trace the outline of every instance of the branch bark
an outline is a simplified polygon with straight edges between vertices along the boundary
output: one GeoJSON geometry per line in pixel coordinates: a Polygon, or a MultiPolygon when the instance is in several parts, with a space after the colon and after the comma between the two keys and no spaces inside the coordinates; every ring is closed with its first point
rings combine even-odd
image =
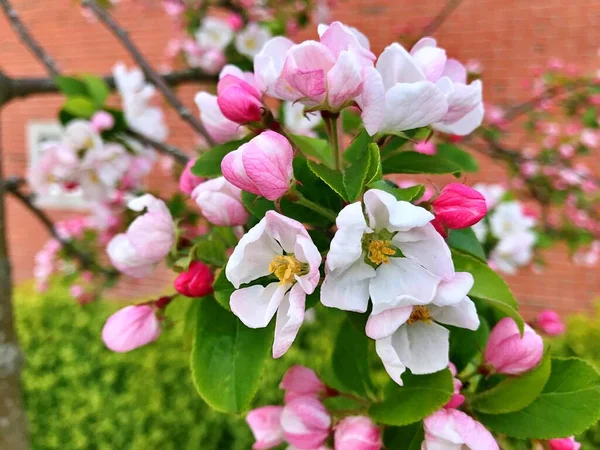
{"type": "Polygon", "coordinates": [[[172,157],[180,164],[185,166],[188,162],[189,158],[186,154],[176,147],[168,144],[156,141],[148,137],[133,130],[129,129],[125,134],[130,137],[138,141],[144,145],[152,147],[159,152],[172,157]]]}
{"type": "Polygon", "coordinates": [[[423,29],[420,36],[421,37],[429,36],[435,32],[447,19],[462,2],[462,0],[448,0],[444,6],[439,12],[423,29]]]}
{"type": "Polygon", "coordinates": [[[201,122],[179,99],[141,53],[137,47],[129,38],[128,34],[111,16],[105,9],[98,5],[95,0],[82,0],[82,5],[89,8],[95,15],[117,38],[132,56],[137,64],[142,70],[148,78],[165,97],[170,104],[178,113],[182,120],[189,124],[193,130],[202,135],[210,146],[216,144],[201,122]]]}

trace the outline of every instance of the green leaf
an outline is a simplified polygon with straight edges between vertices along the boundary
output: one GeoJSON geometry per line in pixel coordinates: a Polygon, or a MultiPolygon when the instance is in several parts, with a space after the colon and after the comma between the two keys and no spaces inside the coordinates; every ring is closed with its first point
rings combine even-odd
{"type": "Polygon", "coordinates": [[[351,143],[345,151],[344,150],[343,157],[344,161],[350,164],[354,164],[360,161],[360,159],[364,157],[366,150],[367,146],[372,142],[371,138],[365,130],[362,130],[351,143]]]}
{"type": "Polygon", "coordinates": [[[54,78],[54,80],[58,87],[60,91],[68,97],[86,97],[88,94],[88,90],[84,82],[75,77],[63,76],[58,76],[54,78]]]}
{"type": "Polygon", "coordinates": [[[332,152],[328,142],[326,140],[300,135],[291,135],[291,140],[299,149],[304,156],[310,159],[314,159],[319,162],[330,168],[334,168],[334,164],[332,152]]]}
{"type": "Polygon", "coordinates": [[[255,194],[250,193],[242,190],[242,202],[248,211],[257,218],[262,219],[265,215],[267,211],[276,209],[273,202],[266,199],[255,194]]]}
{"type": "Polygon", "coordinates": [[[471,228],[466,228],[464,229],[454,229],[449,231],[447,242],[450,247],[469,254],[485,262],[486,262],[486,257],[482,246],[471,228]]]}
{"type": "Polygon", "coordinates": [[[83,118],[87,119],[91,118],[96,111],[96,107],[94,103],[89,98],[80,96],[73,97],[68,97],[65,103],[62,108],[65,111],[79,118],[83,118]]]}
{"type": "Polygon", "coordinates": [[[369,145],[370,159],[369,170],[368,170],[365,184],[367,185],[374,182],[381,181],[382,177],[382,172],[381,157],[379,148],[376,143],[370,143],[369,145]]]}
{"type": "Polygon", "coordinates": [[[235,287],[229,281],[226,277],[225,272],[225,268],[223,268],[218,275],[213,283],[214,296],[218,303],[223,307],[228,310],[230,310],[229,302],[231,294],[235,291],[235,287]]]}
{"type": "Polygon", "coordinates": [[[483,302],[504,316],[513,318],[522,332],[524,328],[524,322],[517,310],[517,303],[512,293],[502,278],[482,261],[474,257],[453,249],[452,254],[456,270],[471,273],[474,278],[474,285],[468,295],[477,302],[483,302]]]}
{"type": "Polygon", "coordinates": [[[238,140],[215,146],[199,156],[191,170],[194,175],[201,177],[214,178],[222,175],[221,168],[221,162],[226,155],[231,152],[238,149],[247,140],[238,140]]]}
{"type": "Polygon", "coordinates": [[[342,172],[335,170],[329,168],[323,165],[316,163],[312,161],[308,161],[308,166],[313,173],[324,182],[333,190],[344,200],[349,201],[346,192],[344,184],[342,172]]]}
{"type": "Polygon", "coordinates": [[[532,370],[517,377],[508,377],[492,388],[476,395],[472,398],[471,403],[472,408],[482,413],[491,414],[503,414],[518,411],[530,405],[541,393],[551,373],[551,367],[550,352],[546,351],[544,357],[538,366],[532,370]]]}
{"type": "Polygon", "coordinates": [[[447,326],[450,331],[450,360],[454,363],[459,373],[480,353],[484,350],[489,336],[490,330],[487,320],[479,313],[480,323],[478,329],[474,331],[463,328],[447,326]]]}
{"type": "Polygon", "coordinates": [[[205,402],[216,410],[228,413],[242,413],[249,409],[251,401],[258,389],[263,368],[270,355],[270,349],[272,341],[272,329],[269,327],[261,329],[251,329],[242,324],[232,313],[225,310],[210,298],[204,298],[198,310],[195,335],[191,356],[192,378],[198,392],[205,402]]]}
{"type": "Polygon", "coordinates": [[[463,171],[468,172],[477,172],[479,168],[477,163],[471,154],[455,145],[447,143],[442,143],[437,145],[437,150],[436,155],[445,159],[453,162],[462,168],[463,171]]]}
{"type": "Polygon", "coordinates": [[[406,372],[401,376],[405,385],[399,386],[392,382],[388,385],[384,401],[370,406],[369,415],[377,422],[389,425],[402,426],[417,422],[436,411],[450,400],[454,389],[452,373],[447,369],[428,375],[416,375],[406,372]]]}
{"type": "Polygon", "coordinates": [[[351,393],[363,397],[371,397],[375,391],[373,383],[370,377],[369,368],[369,340],[364,333],[364,329],[360,331],[355,328],[348,320],[344,320],[338,333],[331,360],[332,368],[333,373],[340,385],[341,392],[351,393]]]}
{"type": "Polygon", "coordinates": [[[426,174],[452,174],[456,176],[460,176],[462,169],[459,165],[454,162],[436,155],[431,156],[411,151],[403,151],[388,158],[382,161],[383,174],[415,174],[419,173],[426,174]]]}
{"type": "Polygon", "coordinates": [[[110,93],[110,90],[105,81],[101,78],[97,76],[93,75],[85,75],[82,77],[84,83],[91,98],[97,107],[100,108],[104,105],[110,93]]]}
{"type": "Polygon", "coordinates": [[[541,395],[528,406],[520,411],[504,414],[478,414],[478,420],[493,431],[517,438],[549,439],[579,434],[597,422],[600,417],[600,377],[594,368],[583,360],[573,358],[569,359],[552,359],[552,371],[541,395]]]}
{"type": "Polygon", "coordinates": [[[382,190],[391,194],[399,201],[409,201],[417,200],[422,197],[425,191],[425,185],[417,185],[406,188],[398,188],[391,185],[388,181],[384,180],[381,180],[370,183],[369,188],[382,190]]]}
{"type": "Polygon", "coordinates": [[[417,422],[406,426],[398,427],[386,427],[384,431],[383,441],[386,449],[401,450],[421,450],[421,446],[424,439],[424,431],[422,422],[417,422]]]}
{"type": "MultiPolygon", "coordinates": [[[[371,152],[368,144],[363,146],[360,142],[355,145],[362,145],[359,149],[355,151],[355,159],[353,163],[343,171],[343,183],[346,194],[345,198],[349,201],[354,201],[361,194],[364,187],[371,162],[371,152]]],[[[353,150],[352,145],[351,145],[348,150],[353,150]]],[[[360,141],[358,137],[354,142],[360,141]]]]}

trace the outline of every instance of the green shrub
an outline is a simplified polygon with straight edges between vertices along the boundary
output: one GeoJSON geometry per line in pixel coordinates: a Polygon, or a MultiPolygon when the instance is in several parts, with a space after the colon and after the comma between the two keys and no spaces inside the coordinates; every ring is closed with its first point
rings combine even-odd
{"type": "MultiPolygon", "coordinates": [[[[28,287],[19,287],[15,299],[18,328],[26,360],[23,374],[25,397],[30,423],[32,448],[36,450],[188,450],[248,450],[252,444],[252,437],[243,417],[232,417],[210,410],[197,394],[191,380],[188,363],[191,337],[185,330],[185,310],[191,302],[184,298],[173,303],[163,334],[156,343],[127,354],[115,354],[105,348],[100,338],[101,329],[107,317],[119,307],[115,302],[90,304],[82,307],[76,305],[62,289],[55,288],[41,297],[28,287]]],[[[282,402],[282,392],[277,388],[282,376],[290,365],[308,357],[302,348],[316,347],[327,350],[330,337],[315,334],[316,325],[303,327],[300,339],[288,355],[268,367],[264,375],[265,391],[258,394],[256,405],[282,402]]],[[[311,366],[319,366],[327,359],[327,351],[316,351],[316,359],[311,360],[311,366]]],[[[337,327],[320,326],[329,333],[337,327]]]]}

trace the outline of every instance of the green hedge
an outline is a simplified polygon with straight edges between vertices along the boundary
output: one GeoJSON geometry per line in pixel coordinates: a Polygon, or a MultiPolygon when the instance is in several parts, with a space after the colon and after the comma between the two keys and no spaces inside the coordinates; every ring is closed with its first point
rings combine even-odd
{"type": "MultiPolygon", "coordinates": [[[[19,287],[15,299],[18,328],[26,359],[23,375],[26,404],[30,422],[32,448],[36,450],[189,450],[246,450],[251,447],[252,437],[242,417],[232,417],[211,411],[198,396],[191,381],[188,362],[191,336],[186,331],[185,310],[190,303],[185,299],[174,302],[167,325],[160,339],[151,345],[127,354],[115,354],[105,349],[100,338],[101,329],[107,317],[119,307],[114,303],[97,303],[81,307],[75,304],[62,289],[56,288],[41,297],[28,287],[19,287]]],[[[305,357],[301,349],[316,346],[327,349],[330,337],[313,333],[317,325],[303,327],[302,337],[289,354],[265,370],[265,392],[260,392],[256,405],[281,402],[282,394],[277,387],[286,368],[305,357]]],[[[327,356],[324,350],[317,352],[317,367],[327,356]]],[[[322,326],[326,331],[334,328],[322,326]]]]}

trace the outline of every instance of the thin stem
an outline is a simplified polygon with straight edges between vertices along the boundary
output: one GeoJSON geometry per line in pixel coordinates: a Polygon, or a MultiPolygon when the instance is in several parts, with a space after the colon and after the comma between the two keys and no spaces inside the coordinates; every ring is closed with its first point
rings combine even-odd
{"type": "Polygon", "coordinates": [[[0,0],[0,5],[7,17],[11,25],[23,42],[28,48],[45,67],[51,76],[56,76],[61,75],[57,65],[53,59],[37,42],[29,32],[8,0],[0,0]]]}
{"type": "Polygon", "coordinates": [[[325,111],[321,113],[326,123],[326,128],[329,138],[330,143],[332,147],[334,158],[334,168],[337,170],[343,170],[343,164],[342,153],[340,147],[340,130],[338,125],[339,117],[339,113],[330,113],[325,111]]]}
{"type": "Polygon", "coordinates": [[[133,42],[129,39],[128,34],[111,16],[105,9],[98,5],[95,0],[83,0],[82,5],[89,8],[95,15],[117,38],[132,56],[135,61],[145,74],[178,113],[182,120],[189,124],[195,131],[203,136],[209,145],[215,145],[214,141],[201,122],[179,99],[141,53],[133,42]]]}
{"type": "Polygon", "coordinates": [[[173,157],[176,161],[182,165],[186,165],[189,161],[189,157],[179,149],[171,145],[154,140],[133,130],[128,129],[125,134],[130,137],[134,139],[147,146],[152,147],[160,153],[173,157]]]}
{"type": "Polygon", "coordinates": [[[296,197],[295,202],[314,211],[315,212],[329,219],[334,223],[336,219],[336,214],[332,211],[319,205],[316,203],[309,200],[298,192],[295,193],[296,197]]]}

